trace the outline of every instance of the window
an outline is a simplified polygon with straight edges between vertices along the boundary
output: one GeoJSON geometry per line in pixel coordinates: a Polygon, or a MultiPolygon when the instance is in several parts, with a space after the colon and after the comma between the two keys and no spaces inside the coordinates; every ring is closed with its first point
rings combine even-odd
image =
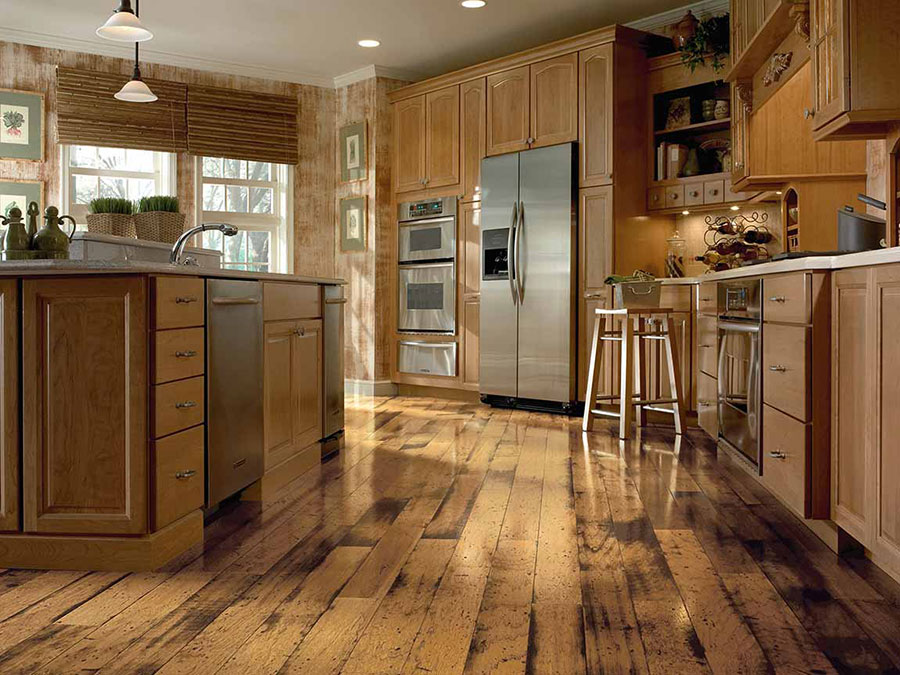
{"type": "Polygon", "coordinates": [[[291,175],[290,167],[271,163],[220,158],[204,157],[199,161],[198,202],[203,206],[198,215],[201,222],[226,222],[238,227],[240,231],[235,237],[225,237],[218,231],[203,232],[201,246],[223,252],[223,267],[254,271],[290,272],[291,244],[291,175]]]}
{"type": "Polygon", "coordinates": [[[74,145],[76,146],[62,146],[62,159],[65,209],[83,228],[90,200],[100,197],[124,198],[135,201],[147,195],[174,195],[175,154],[141,150],[74,145]]]}

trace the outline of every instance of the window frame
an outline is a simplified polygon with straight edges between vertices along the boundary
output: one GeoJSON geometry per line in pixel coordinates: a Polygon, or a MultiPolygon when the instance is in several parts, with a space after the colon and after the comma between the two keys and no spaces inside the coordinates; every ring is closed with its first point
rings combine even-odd
{"type": "MultiPolygon", "coordinates": [[[[75,204],[75,177],[79,175],[97,177],[154,179],[158,189],[153,194],[177,196],[177,154],[158,151],[153,151],[155,170],[150,172],[121,171],[70,166],[71,152],[73,145],[60,145],[61,183],[61,201],[64,206],[64,211],[76,219],[79,231],[86,228],[85,218],[88,208],[87,204],[75,204]]],[[[112,146],[93,146],[85,144],[76,144],[84,147],[107,148],[112,146]]],[[[111,148],[121,150],[142,150],[139,148],[111,148]]]]}
{"type": "MultiPolygon", "coordinates": [[[[293,273],[293,166],[269,162],[273,173],[268,181],[256,181],[248,179],[206,177],[203,173],[203,157],[197,155],[194,159],[195,181],[195,225],[217,222],[231,224],[247,232],[268,232],[270,236],[269,265],[268,272],[293,273]],[[207,211],[203,209],[203,188],[205,184],[228,186],[243,186],[248,188],[248,209],[249,205],[249,188],[254,187],[266,187],[273,189],[273,214],[261,214],[226,211],[207,211]]],[[[201,247],[201,236],[197,235],[191,245],[201,247]]],[[[241,270],[232,266],[225,269],[241,270]]]]}

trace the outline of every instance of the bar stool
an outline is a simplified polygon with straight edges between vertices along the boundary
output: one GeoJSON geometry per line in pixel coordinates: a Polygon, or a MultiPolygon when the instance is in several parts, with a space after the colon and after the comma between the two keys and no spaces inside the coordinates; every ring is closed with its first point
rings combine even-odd
{"type": "Polygon", "coordinates": [[[685,427],[685,415],[677,340],[671,308],[628,308],[624,309],[596,309],[589,365],[583,424],[583,431],[592,431],[595,416],[617,417],[620,421],[619,439],[628,439],[631,435],[634,407],[638,405],[640,426],[645,425],[647,409],[674,414],[676,434],[681,435],[685,427]],[[642,391],[646,386],[645,365],[641,357],[642,340],[657,340],[663,342],[669,382],[673,398],[663,399],[641,399],[642,391]],[[609,341],[621,343],[620,378],[620,390],[618,395],[597,396],[603,352],[603,343],[609,341]],[[619,409],[618,413],[595,408],[598,401],[617,401],[619,409]],[[639,375],[639,388],[635,391],[634,380],[635,368],[639,375]],[[670,403],[673,409],[653,407],[670,403]],[[620,328],[616,330],[615,321],[620,321],[620,328]],[[660,329],[654,327],[658,322],[660,329]]]}

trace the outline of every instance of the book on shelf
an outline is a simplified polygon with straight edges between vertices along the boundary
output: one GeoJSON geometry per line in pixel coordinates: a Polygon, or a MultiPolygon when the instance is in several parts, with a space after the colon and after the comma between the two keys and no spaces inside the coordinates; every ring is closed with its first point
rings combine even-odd
{"type": "Polygon", "coordinates": [[[667,158],[667,151],[669,144],[666,142],[662,142],[657,146],[656,165],[656,180],[665,180],[667,177],[666,172],[667,158]]]}
{"type": "Polygon", "coordinates": [[[687,160],[689,150],[687,146],[682,144],[668,144],[667,152],[668,158],[666,164],[666,179],[672,179],[680,176],[687,160]]]}

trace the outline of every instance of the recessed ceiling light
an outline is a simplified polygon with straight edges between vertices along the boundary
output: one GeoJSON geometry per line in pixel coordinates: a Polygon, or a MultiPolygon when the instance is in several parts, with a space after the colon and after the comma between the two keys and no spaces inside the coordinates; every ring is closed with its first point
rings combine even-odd
{"type": "Polygon", "coordinates": [[[380,46],[380,41],[373,39],[365,39],[358,41],[358,45],[365,48],[372,48],[380,46]]]}
{"type": "Polygon", "coordinates": [[[482,8],[487,4],[485,0],[462,0],[461,5],[465,8],[482,8]]]}

